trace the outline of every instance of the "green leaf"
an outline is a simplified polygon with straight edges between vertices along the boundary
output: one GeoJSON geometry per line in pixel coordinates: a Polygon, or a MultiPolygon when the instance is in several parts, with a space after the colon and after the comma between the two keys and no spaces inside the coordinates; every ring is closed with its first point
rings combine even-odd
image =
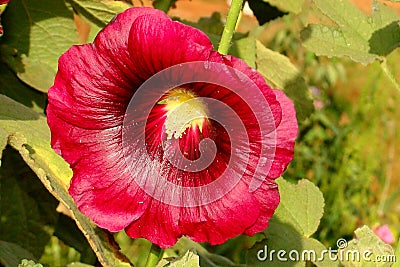
{"type": "Polygon", "coordinates": [[[18,244],[25,249],[33,254],[36,258],[40,258],[46,245],[50,239],[58,214],[56,210],[58,203],[46,190],[29,167],[24,162],[15,150],[10,149],[6,149],[3,154],[0,172],[1,217],[0,224],[0,235],[2,240],[18,244]]]}
{"type": "Polygon", "coordinates": [[[316,266],[321,267],[335,267],[339,266],[339,263],[337,262],[335,257],[331,257],[334,255],[336,249],[332,249],[332,248],[327,249],[321,242],[315,239],[311,238],[303,238],[302,243],[304,251],[315,251],[316,258],[311,260],[316,266]],[[329,254],[329,250],[331,250],[332,255],[331,256],[330,258],[329,254]]]}
{"type": "Polygon", "coordinates": [[[248,38],[243,38],[236,40],[233,41],[233,45],[230,50],[230,54],[231,54],[244,60],[247,64],[253,68],[256,68],[256,46],[255,39],[252,37],[246,37],[248,38]]]}
{"type": "MultiPolygon", "coordinates": [[[[120,231],[114,235],[116,241],[121,249],[120,250],[133,264],[135,266],[139,267],[143,267],[146,262],[148,258],[149,252],[152,246],[151,242],[146,239],[142,238],[133,239],[126,234],[125,231],[120,231]]],[[[171,257],[177,254],[172,254],[171,257]]],[[[166,255],[165,251],[163,255],[166,255]]]]}
{"type": "Polygon", "coordinates": [[[305,47],[318,55],[333,56],[348,56],[353,60],[365,64],[367,64],[386,56],[393,50],[400,45],[400,28],[398,24],[399,18],[394,10],[379,2],[374,2],[372,5],[373,15],[366,15],[346,0],[312,0],[321,12],[331,19],[336,25],[330,25],[312,24],[302,31],[301,38],[305,47]]]}
{"type": "Polygon", "coordinates": [[[175,5],[175,2],[178,0],[154,0],[153,3],[153,7],[160,10],[164,11],[166,14],[169,10],[169,9],[175,5]]]}
{"type": "Polygon", "coordinates": [[[395,253],[396,260],[394,264],[393,263],[392,267],[399,267],[400,265],[400,238],[398,241],[397,247],[395,253]]]}
{"type": "MultiPolygon", "coordinates": [[[[4,27],[7,31],[2,40],[7,46],[15,50],[16,54],[14,57],[21,61],[19,65],[14,62],[7,62],[9,66],[13,66],[15,71],[23,81],[37,89],[42,91],[46,91],[46,86],[52,84],[57,68],[57,63],[59,56],[71,46],[77,42],[77,35],[73,19],[73,15],[62,0],[32,0],[28,1],[20,0],[14,0],[9,3],[8,9],[4,17],[4,27]],[[22,55],[25,55],[29,60],[25,59],[22,62],[22,55]],[[42,80],[33,77],[39,74],[42,80]]],[[[2,53],[9,53],[10,49],[4,50],[2,48],[2,53]]],[[[5,59],[12,59],[9,55],[5,59]]]]}
{"type": "Polygon", "coordinates": [[[221,14],[217,12],[213,12],[210,17],[203,17],[199,18],[198,22],[194,23],[192,23],[193,27],[195,27],[209,34],[213,34],[219,36],[221,36],[223,32],[224,26],[225,25],[223,21],[222,20],[221,14]]]}
{"type": "Polygon", "coordinates": [[[5,266],[6,267],[13,267],[18,266],[19,263],[24,259],[30,259],[35,260],[35,257],[28,251],[20,246],[16,244],[3,241],[0,240],[0,264],[5,266]]]}
{"type": "Polygon", "coordinates": [[[277,7],[281,10],[291,12],[297,14],[301,12],[304,0],[284,0],[286,1],[278,0],[264,0],[264,1],[269,3],[272,5],[277,7]]]}
{"type": "MultiPolygon", "coordinates": [[[[19,151],[22,156],[35,173],[39,172],[41,176],[45,175],[45,170],[60,180],[56,181],[66,187],[72,176],[72,172],[65,161],[52,150],[50,146],[50,132],[45,117],[38,113],[20,104],[5,96],[0,95],[0,129],[2,129],[8,139],[8,144],[19,151]]],[[[1,138],[5,138],[3,135],[1,138]]]]}
{"type": "Polygon", "coordinates": [[[181,237],[173,248],[178,251],[181,255],[185,253],[189,250],[195,251],[199,256],[200,266],[205,267],[217,267],[221,266],[228,267],[243,267],[245,266],[235,264],[231,261],[223,256],[211,253],[206,249],[198,243],[195,242],[185,237],[181,237]]]}
{"type": "Polygon", "coordinates": [[[339,250],[338,254],[341,262],[344,266],[349,267],[386,267],[392,266],[393,262],[395,262],[395,257],[393,248],[389,245],[384,243],[380,238],[376,236],[372,230],[368,226],[364,226],[355,230],[355,234],[356,238],[347,243],[343,245],[344,248],[339,250]]]}
{"type": "Polygon", "coordinates": [[[75,11],[82,15],[91,22],[98,26],[98,27],[102,28],[108,24],[117,14],[133,6],[123,1],[103,0],[98,1],[88,0],[65,0],[71,4],[75,11]]]}
{"type": "Polygon", "coordinates": [[[313,262],[316,266],[325,267],[333,267],[338,266],[338,263],[329,259],[328,254],[324,251],[328,251],[326,247],[317,240],[303,236],[294,228],[289,224],[284,223],[276,218],[272,218],[269,223],[269,226],[265,232],[267,237],[267,239],[257,243],[249,250],[246,258],[248,266],[254,266],[261,267],[265,266],[288,267],[304,267],[307,261],[313,262]]]}
{"type": "Polygon", "coordinates": [[[293,226],[298,232],[307,237],[311,236],[317,229],[321,218],[323,214],[324,204],[324,199],[320,190],[311,182],[305,179],[301,180],[295,185],[281,178],[276,180],[278,184],[281,196],[281,200],[274,216],[282,222],[293,226]]]}
{"type": "Polygon", "coordinates": [[[269,84],[273,87],[283,90],[294,103],[296,111],[297,119],[301,122],[310,116],[314,109],[310,91],[300,71],[292,64],[288,58],[267,48],[257,40],[256,42],[256,66],[258,71],[263,75],[267,82],[269,84]]]}
{"type": "Polygon", "coordinates": [[[28,85],[34,88],[43,93],[47,93],[48,89],[53,85],[53,81],[55,76],[54,71],[44,64],[42,62],[33,60],[33,61],[25,55],[22,55],[20,61],[17,61],[18,66],[16,69],[18,78],[19,78],[28,85]]]}
{"type": "Polygon", "coordinates": [[[94,266],[78,262],[74,262],[69,264],[65,267],[92,267],[94,266]]]}
{"type": "MultiPolygon", "coordinates": [[[[20,81],[17,77],[5,64],[0,62],[0,94],[3,94],[29,107],[38,112],[43,113],[45,107],[46,95],[35,90],[26,85],[20,81]]],[[[1,153],[0,156],[1,159],[1,153]]]]}
{"type": "Polygon", "coordinates": [[[23,259],[19,265],[17,266],[20,267],[43,267],[43,265],[38,263],[35,263],[35,262],[31,260],[23,259]]]}
{"type": "Polygon", "coordinates": [[[8,136],[7,132],[0,128],[0,168],[2,165],[2,155],[3,151],[7,145],[8,140],[8,136]]]}
{"type": "Polygon", "coordinates": [[[79,229],[76,224],[74,220],[64,214],[60,214],[57,223],[55,227],[54,236],[58,237],[65,244],[77,250],[80,254],[80,261],[86,263],[93,264],[96,262],[96,258],[90,246],[85,237],[79,229]]]}
{"type": "Polygon", "coordinates": [[[45,117],[20,104],[5,96],[0,95],[0,140],[7,139],[7,143],[19,152],[23,159],[39,178],[49,192],[65,205],[71,212],[76,221],[79,228],[84,233],[100,262],[104,266],[131,266],[125,257],[120,253],[112,235],[108,232],[97,227],[85,216],[79,212],[74,202],[67,192],[66,186],[71,178],[72,172],[64,160],[53,151],[50,146],[50,134],[45,117]]]}
{"type": "Polygon", "coordinates": [[[3,61],[11,69],[15,72],[19,79],[27,85],[32,87],[41,92],[47,93],[48,89],[52,86],[55,74],[53,70],[44,64],[38,61],[33,61],[28,58],[25,54],[19,55],[18,54],[16,49],[5,44],[0,46],[0,60],[1,60],[0,64],[3,65],[3,61]]]}
{"type": "Polygon", "coordinates": [[[317,266],[337,266],[337,264],[329,259],[327,255],[323,255],[322,251],[326,250],[325,246],[318,241],[309,237],[317,230],[323,213],[324,201],[322,194],[316,186],[311,182],[307,180],[301,180],[296,184],[292,184],[280,177],[277,181],[281,195],[281,201],[265,232],[267,239],[258,243],[248,251],[247,261],[250,266],[293,266],[300,267],[305,266],[305,260],[313,261],[317,266]],[[280,257],[275,253],[282,250],[280,257]]]}
{"type": "Polygon", "coordinates": [[[165,259],[162,259],[157,265],[157,267],[199,267],[200,265],[199,260],[199,256],[194,252],[189,250],[181,257],[175,260],[169,261],[165,259]]]}
{"type": "MultiPolygon", "coordinates": [[[[210,40],[213,45],[214,49],[217,49],[219,44],[224,27],[224,24],[221,17],[221,14],[217,12],[213,12],[211,16],[209,17],[202,17],[196,22],[194,22],[174,17],[172,19],[201,30],[202,31],[208,36],[210,40]]],[[[243,34],[237,33],[234,34],[234,40],[236,36],[238,39],[238,35],[243,37],[243,34]]]]}
{"type": "Polygon", "coordinates": [[[80,19],[84,21],[89,24],[90,28],[90,32],[89,32],[86,40],[81,40],[81,42],[88,43],[93,42],[95,38],[102,28],[103,28],[119,13],[124,11],[133,6],[124,1],[102,0],[98,1],[88,0],[65,0],[73,7],[74,11],[78,13],[80,19]]]}
{"type": "Polygon", "coordinates": [[[269,225],[266,231],[267,239],[257,243],[248,252],[247,257],[247,264],[250,266],[272,266],[283,267],[287,266],[300,267],[305,267],[305,262],[296,259],[290,260],[296,256],[292,255],[291,251],[296,251],[301,254],[302,249],[301,240],[302,242],[302,237],[300,233],[290,225],[285,224],[274,218],[270,220],[269,225]],[[280,260],[274,252],[270,253],[273,249],[276,253],[281,250],[286,252],[286,255],[281,255],[282,257],[288,258],[288,261],[280,260]]]}

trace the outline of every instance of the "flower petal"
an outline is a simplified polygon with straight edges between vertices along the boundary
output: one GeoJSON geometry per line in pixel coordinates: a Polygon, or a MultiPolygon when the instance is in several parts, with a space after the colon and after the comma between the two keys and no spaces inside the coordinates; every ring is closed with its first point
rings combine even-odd
{"type": "Polygon", "coordinates": [[[127,89],[128,82],[117,78],[121,76],[119,72],[115,67],[107,65],[98,57],[97,52],[91,45],[84,45],[82,46],[72,46],[59,60],[59,70],[56,77],[54,85],[49,89],[48,95],[50,104],[55,106],[54,111],[64,120],[80,127],[88,129],[102,129],[115,126],[120,124],[124,114],[123,106],[128,104],[129,98],[133,93],[131,89],[127,89]]]}
{"type": "Polygon", "coordinates": [[[277,185],[275,181],[267,178],[267,179],[257,190],[253,192],[253,196],[257,199],[261,211],[259,216],[256,221],[252,226],[245,230],[244,234],[251,236],[258,232],[265,230],[268,226],[269,220],[273,215],[280,202],[280,197],[277,185]]]}
{"type": "Polygon", "coordinates": [[[51,106],[48,110],[48,121],[51,126],[52,132],[52,147],[70,163],[74,171],[74,175],[70,185],[69,192],[74,199],[80,211],[87,215],[98,225],[111,231],[120,231],[134,220],[143,214],[148,205],[150,197],[142,190],[138,187],[132,179],[124,160],[122,156],[121,139],[121,129],[117,128],[112,128],[104,130],[92,130],[82,129],[68,123],[55,116],[51,106]]]}
{"type": "MultiPolygon", "coordinates": [[[[114,232],[122,230],[126,227],[133,221],[143,215],[148,207],[151,198],[138,186],[135,183],[127,169],[122,158],[117,154],[111,154],[106,155],[105,150],[91,157],[81,161],[79,165],[74,169],[74,177],[69,188],[69,192],[74,199],[80,211],[89,217],[99,226],[114,232]],[[107,159],[108,164],[103,161],[92,162],[99,159],[99,154],[107,159]]],[[[109,149],[117,150],[113,146],[109,146],[109,149]]]]}
{"type": "MultiPolygon", "coordinates": [[[[276,128],[276,133],[274,136],[276,146],[274,156],[267,176],[271,178],[276,178],[282,175],[282,174],[293,157],[294,144],[298,133],[298,128],[296,116],[296,113],[293,102],[280,90],[272,90],[267,86],[263,77],[257,72],[253,70],[243,61],[233,57],[228,57],[233,67],[243,72],[255,82],[264,95],[273,114],[276,128]]],[[[257,108],[254,104],[251,108],[257,108]]]]}
{"type": "Polygon", "coordinates": [[[296,116],[296,111],[295,111],[293,102],[280,90],[273,90],[282,108],[282,119],[279,124],[277,128],[277,145],[275,155],[271,169],[269,173],[268,172],[268,177],[272,178],[276,178],[282,175],[289,163],[293,159],[294,153],[294,147],[298,132],[298,128],[296,116]]]}
{"type": "MultiPolygon", "coordinates": [[[[126,77],[134,84],[139,84],[149,77],[154,73],[149,72],[145,73],[143,69],[138,69],[136,63],[136,54],[131,55],[128,49],[129,32],[130,32],[132,26],[137,19],[143,16],[150,16],[159,19],[161,24],[171,19],[163,12],[154,8],[142,7],[139,8],[133,7],[117,15],[96,37],[94,44],[99,54],[107,64],[111,65],[114,64],[122,72],[123,76],[120,75],[115,77],[126,77]]],[[[152,35],[150,38],[156,39],[158,35],[152,35]]],[[[148,34],[144,31],[138,34],[148,34]]]]}
{"type": "Polygon", "coordinates": [[[180,63],[203,60],[207,60],[210,53],[213,47],[210,41],[206,35],[197,29],[185,25],[160,16],[150,15],[145,15],[136,19],[132,26],[129,38],[129,43],[128,47],[131,55],[135,60],[135,67],[142,73],[150,73],[154,74],[164,69],[180,63]]]}
{"type": "Polygon", "coordinates": [[[208,242],[214,245],[223,243],[228,239],[243,233],[243,229],[247,228],[254,224],[259,215],[260,211],[258,204],[252,195],[248,192],[245,184],[241,181],[233,190],[223,198],[213,203],[202,206],[189,208],[173,207],[154,200],[152,201],[151,208],[148,209],[145,214],[126,228],[127,234],[132,237],[144,237],[163,248],[169,247],[175,244],[179,237],[186,236],[197,242],[208,242]]]}

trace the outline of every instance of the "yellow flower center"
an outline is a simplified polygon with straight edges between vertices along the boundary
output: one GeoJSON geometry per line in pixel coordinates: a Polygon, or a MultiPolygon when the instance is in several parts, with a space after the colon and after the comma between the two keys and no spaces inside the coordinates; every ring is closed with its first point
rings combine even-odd
{"type": "Polygon", "coordinates": [[[172,139],[173,137],[177,139],[182,137],[182,134],[189,128],[193,128],[198,127],[201,133],[205,122],[206,122],[207,118],[207,114],[208,110],[204,102],[200,99],[193,93],[186,89],[179,88],[175,88],[169,92],[165,98],[158,102],[158,104],[166,104],[165,108],[167,111],[166,115],[165,128],[167,136],[167,139],[172,139]]]}

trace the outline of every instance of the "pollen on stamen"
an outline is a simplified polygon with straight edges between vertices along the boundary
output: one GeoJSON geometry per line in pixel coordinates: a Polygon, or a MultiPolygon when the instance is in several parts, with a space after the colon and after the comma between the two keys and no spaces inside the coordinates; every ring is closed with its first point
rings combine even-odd
{"type": "Polygon", "coordinates": [[[167,117],[164,124],[167,137],[168,140],[173,138],[177,139],[181,138],[183,133],[188,129],[196,129],[197,126],[202,133],[205,122],[206,124],[208,111],[206,104],[192,92],[189,90],[181,88],[175,88],[168,93],[165,98],[158,102],[158,104],[165,104],[166,114],[167,117]]]}

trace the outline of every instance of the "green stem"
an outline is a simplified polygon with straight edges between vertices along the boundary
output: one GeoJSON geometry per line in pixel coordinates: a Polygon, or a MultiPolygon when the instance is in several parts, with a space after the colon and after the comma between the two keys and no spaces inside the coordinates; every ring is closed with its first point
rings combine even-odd
{"type": "Polygon", "coordinates": [[[220,43],[218,48],[218,52],[225,55],[228,53],[235,28],[242,8],[243,0],[232,0],[231,6],[229,10],[226,23],[223,32],[220,43]]]}
{"type": "Polygon", "coordinates": [[[378,215],[383,217],[385,210],[386,203],[388,196],[392,178],[393,176],[393,171],[394,167],[393,166],[395,158],[395,151],[396,145],[395,147],[396,133],[395,122],[396,121],[392,120],[387,123],[387,125],[389,137],[388,139],[390,140],[387,161],[386,172],[386,176],[382,192],[378,209],[378,215]]]}
{"type": "Polygon", "coordinates": [[[162,256],[163,251],[161,248],[154,244],[152,244],[149,254],[147,258],[146,264],[145,267],[155,267],[161,258],[162,256]]]}
{"type": "Polygon", "coordinates": [[[392,83],[396,89],[400,92],[400,86],[398,82],[396,80],[394,76],[391,72],[388,67],[386,58],[382,60],[380,65],[383,72],[392,83]]]}

